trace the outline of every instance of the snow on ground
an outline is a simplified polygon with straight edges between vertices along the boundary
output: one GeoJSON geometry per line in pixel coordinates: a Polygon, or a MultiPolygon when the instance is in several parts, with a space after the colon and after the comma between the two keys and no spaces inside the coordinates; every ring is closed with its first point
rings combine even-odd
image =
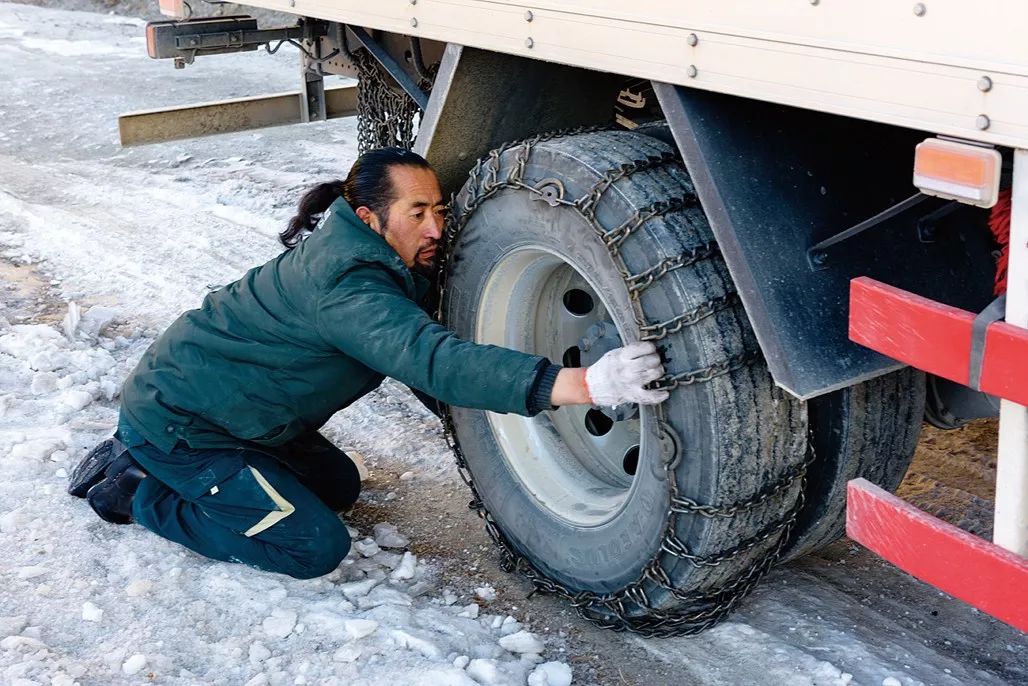
{"type": "MultiPolygon", "coordinates": [[[[567,665],[547,662],[547,647],[512,616],[495,614],[473,602],[474,588],[448,588],[408,551],[403,533],[381,523],[374,531],[353,532],[355,541],[366,538],[333,574],[313,581],[298,581],[243,567],[210,562],[134,526],[116,527],[101,522],[84,503],[65,495],[67,475],[84,452],[109,434],[116,421],[116,398],[121,382],[155,334],[183,310],[198,305],[205,288],[223,284],[280,250],[275,241],[302,186],[344,172],[353,158],[353,124],[343,125],[288,163],[275,161],[260,142],[266,137],[285,143],[295,132],[254,133],[222,140],[123,152],[113,145],[113,113],[131,104],[124,97],[158,72],[172,80],[170,65],[146,62],[135,23],[98,16],[0,5],[0,60],[48,60],[97,75],[88,85],[91,97],[74,99],[80,85],[56,78],[43,89],[51,98],[42,117],[29,106],[28,70],[9,69],[0,81],[0,251],[7,262],[40,265],[61,278],[59,292],[70,308],[62,321],[26,324],[24,307],[0,307],[0,480],[0,684],[138,683],[333,684],[567,684],[571,675],[567,665]],[[24,155],[30,145],[41,153],[24,155]]],[[[330,437],[359,437],[375,460],[393,452],[449,459],[441,446],[415,451],[404,435],[430,418],[399,388],[389,387],[328,429],[330,437]],[[394,414],[406,418],[405,428],[394,428],[394,414]]],[[[260,92],[288,88],[296,72],[291,60],[244,61],[235,87],[260,92]]],[[[179,102],[209,98],[188,72],[175,97],[179,102]]]]}
{"type": "Polygon", "coordinates": [[[115,527],[99,521],[82,502],[64,495],[68,473],[77,457],[108,432],[117,415],[112,403],[124,376],[149,341],[135,332],[127,337],[105,333],[114,323],[109,308],[93,307],[78,315],[73,304],[61,324],[13,324],[0,318],[0,510],[0,545],[4,551],[0,615],[0,681],[8,684],[135,683],[139,674],[162,683],[331,684],[568,684],[566,665],[544,664],[545,645],[513,617],[488,614],[471,601],[472,592],[443,594],[433,574],[404,549],[409,541],[389,523],[378,523],[372,532],[352,531],[355,541],[370,533],[335,572],[314,581],[297,581],[245,567],[210,562],[135,527],[115,527]]]}
{"type": "Polygon", "coordinates": [[[555,632],[567,626],[611,677],[590,683],[835,685],[1000,684],[1028,679],[1024,636],[934,592],[846,544],[776,571],[727,623],[694,639],[644,640],[569,624],[566,604],[537,597],[501,612],[509,577],[496,576],[492,586],[439,571],[449,560],[426,564],[405,549],[420,542],[414,529],[436,526],[463,567],[495,566],[495,557],[474,557],[486,543],[480,532],[468,533],[467,503],[435,420],[405,389],[391,382],[333,419],[324,432],[338,444],[363,452],[372,472],[399,474],[392,494],[370,489],[376,520],[363,522],[350,557],[333,575],[303,582],[199,558],[136,527],[108,526],[64,492],[67,471],[114,427],[119,384],[152,339],[182,311],[199,304],[207,288],[223,285],[281,250],[275,239],[305,186],[344,174],[355,157],[354,121],[339,121],[122,150],[117,145],[116,115],[121,112],[294,89],[296,54],[217,56],[180,71],[146,58],[137,20],[0,3],[0,412],[0,684],[197,684],[519,684],[555,686],[571,681],[570,655],[580,649],[555,632]],[[436,497],[393,528],[382,521],[425,494],[436,497]]]}

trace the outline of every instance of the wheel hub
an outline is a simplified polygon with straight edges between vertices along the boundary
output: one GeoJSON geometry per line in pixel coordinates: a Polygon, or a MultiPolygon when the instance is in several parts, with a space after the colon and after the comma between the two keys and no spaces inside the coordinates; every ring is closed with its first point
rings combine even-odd
{"type": "MultiPolygon", "coordinates": [[[[582,406],[567,406],[529,418],[512,415],[489,414],[489,421],[507,464],[539,503],[555,515],[582,526],[600,525],[615,516],[625,504],[636,473],[641,447],[641,418],[635,405],[601,408],[582,406]]],[[[476,340],[541,355],[569,367],[587,366],[622,344],[622,336],[599,290],[564,256],[542,247],[522,246],[501,258],[494,266],[479,300],[476,340]]]]}

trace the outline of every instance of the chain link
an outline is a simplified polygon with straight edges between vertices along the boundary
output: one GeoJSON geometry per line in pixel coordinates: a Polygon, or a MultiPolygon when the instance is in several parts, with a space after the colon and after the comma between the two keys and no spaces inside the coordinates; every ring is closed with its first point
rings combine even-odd
{"type": "Polygon", "coordinates": [[[718,312],[732,307],[739,302],[738,294],[732,292],[705,302],[694,308],[662,322],[644,325],[640,329],[642,341],[656,341],[678,332],[684,328],[693,325],[706,318],[718,312]]]}
{"type": "MultiPolygon", "coordinates": [[[[362,154],[372,149],[386,147],[399,147],[410,150],[415,142],[414,121],[420,110],[415,101],[388,76],[367,49],[362,48],[351,53],[358,73],[358,153],[362,154]]],[[[426,92],[430,90],[438,65],[432,65],[428,70],[429,79],[422,79],[419,85],[426,92]]]]}
{"type": "MultiPolygon", "coordinates": [[[[680,460],[677,454],[664,465],[669,501],[661,544],[644,567],[639,578],[615,592],[600,594],[588,591],[574,591],[548,577],[514,549],[489,512],[478,491],[460,444],[448,406],[443,413],[444,436],[455,457],[459,475],[473,493],[469,506],[484,520],[486,531],[501,551],[501,569],[523,573],[532,583],[535,591],[563,597],[587,619],[604,628],[650,636],[690,635],[706,630],[726,617],[772,567],[787,542],[802,505],[807,467],[814,458],[809,440],[807,459],[786,471],[779,480],[746,499],[722,505],[702,504],[680,493],[674,472],[680,460]],[[677,519],[683,515],[729,519],[795,491],[795,503],[782,518],[728,549],[708,555],[695,555],[677,535],[677,519]],[[677,588],[661,560],[666,557],[684,560],[696,567],[715,567],[765,545],[767,549],[730,580],[715,587],[688,591],[677,588]],[[665,591],[680,605],[669,609],[656,606],[650,597],[655,589],[665,591]]],[[[670,272],[718,255],[718,246],[712,241],[667,259],[639,274],[630,275],[618,250],[626,238],[652,218],[695,205],[695,197],[687,196],[642,208],[620,226],[608,231],[597,219],[596,210],[605,193],[621,178],[662,165],[679,163],[671,154],[627,163],[604,173],[588,192],[576,200],[545,198],[578,212],[605,245],[632,298],[633,314],[644,340],[659,341],[720,310],[736,305],[739,296],[732,292],[662,322],[648,323],[638,294],[670,272]]],[[[450,206],[456,209],[445,229],[439,280],[439,309],[436,316],[441,320],[450,260],[458,259],[453,252],[456,242],[473,213],[483,202],[503,190],[516,190],[540,195],[544,192],[525,183],[524,176],[533,147],[546,140],[609,129],[605,126],[580,128],[543,134],[525,140],[504,144],[479,160],[471,170],[463,202],[458,209],[455,197],[450,206]],[[503,155],[513,150],[509,173],[502,175],[503,155]]],[[[704,368],[665,376],[653,385],[669,389],[706,382],[755,362],[761,357],[759,351],[746,351],[704,368]]],[[[663,405],[653,408],[658,428],[677,446],[673,431],[665,418],[663,405]]]]}

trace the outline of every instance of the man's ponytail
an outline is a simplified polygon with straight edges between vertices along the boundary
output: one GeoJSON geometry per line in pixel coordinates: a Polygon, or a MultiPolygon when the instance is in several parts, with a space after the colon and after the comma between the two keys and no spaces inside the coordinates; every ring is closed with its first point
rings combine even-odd
{"type": "Polygon", "coordinates": [[[319,184],[303,195],[298,206],[297,213],[289,222],[286,230],[279,234],[279,239],[285,247],[290,249],[296,246],[306,234],[314,230],[324,213],[334,201],[343,196],[343,180],[335,180],[319,184]]]}

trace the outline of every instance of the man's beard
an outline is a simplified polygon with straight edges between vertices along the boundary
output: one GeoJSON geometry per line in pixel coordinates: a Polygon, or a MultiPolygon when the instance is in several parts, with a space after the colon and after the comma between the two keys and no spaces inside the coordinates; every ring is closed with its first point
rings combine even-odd
{"type": "Polygon", "coordinates": [[[438,252],[433,257],[426,261],[424,261],[417,256],[416,255],[412,269],[413,271],[429,279],[434,279],[438,269],[438,252]]]}

